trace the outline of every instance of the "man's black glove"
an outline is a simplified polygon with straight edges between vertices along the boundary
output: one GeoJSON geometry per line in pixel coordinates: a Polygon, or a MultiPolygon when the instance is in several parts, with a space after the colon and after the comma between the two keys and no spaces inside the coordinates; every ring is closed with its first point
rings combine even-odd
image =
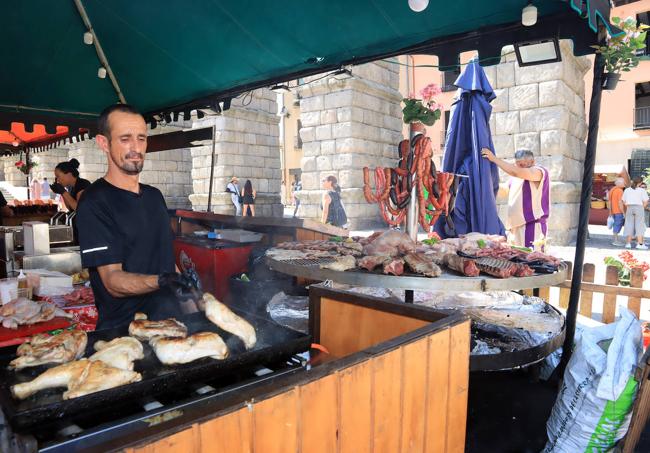
{"type": "Polygon", "coordinates": [[[159,288],[169,288],[179,299],[189,299],[194,297],[199,290],[195,279],[185,273],[181,274],[174,272],[159,274],[158,281],[159,288]]]}
{"type": "Polygon", "coordinates": [[[57,182],[54,183],[50,185],[50,189],[55,193],[60,195],[64,194],[66,190],[64,186],[57,182]]]}

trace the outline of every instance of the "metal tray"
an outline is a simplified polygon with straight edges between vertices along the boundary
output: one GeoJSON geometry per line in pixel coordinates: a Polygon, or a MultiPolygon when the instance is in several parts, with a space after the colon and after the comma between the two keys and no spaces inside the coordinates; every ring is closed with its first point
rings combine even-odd
{"type": "MultiPolygon", "coordinates": [[[[179,319],[187,325],[190,334],[202,331],[212,331],[220,334],[230,350],[230,356],[223,360],[204,358],[187,364],[168,366],[161,364],[148,344],[143,342],[145,358],[135,362],[135,371],[142,373],[142,381],[94,393],[69,400],[62,400],[62,388],[44,390],[22,401],[16,400],[11,396],[10,387],[17,383],[30,381],[49,367],[43,366],[14,371],[8,369],[7,365],[15,356],[16,347],[0,348],[0,405],[14,428],[23,428],[35,425],[46,420],[65,417],[122,400],[163,393],[193,382],[220,377],[247,366],[269,364],[283,360],[297,353],[308,350],[311,343],[311,336],[291,330],[268,320],[235,310],[235,311],[254,325],[257,335],[257,343],[253,349],[246,351],[240,339],[222,330],[206,319],[203,313],[195,313],[179,319]]],[[[109,340],[128,334],[126,327],[92,332],[88,334],[87,356],[94,352],[92,346],[98,340],[109,340]]]]}

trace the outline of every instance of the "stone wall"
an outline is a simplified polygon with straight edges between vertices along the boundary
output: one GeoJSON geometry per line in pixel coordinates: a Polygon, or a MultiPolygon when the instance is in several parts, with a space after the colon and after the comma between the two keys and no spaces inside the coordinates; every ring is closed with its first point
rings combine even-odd
{"type": "MultiPolygon", "coordinates": [[[[255,203],[257,216],[282,216],[282,206],[280,200],[280,187],[282,176],[280,165],[279,130],[279,118],[277,114],[276,94],[267,89],[260,89],[232,101],[231,108],[219,116],[211,116],[195,121],[193,127],[198,128],[215,126],[215,159],[212,200],[212,212],[230,214],[235,212],[230,196],[225,189],[232,176],[238,176],[241,188],[249,178],[258,194],[255,203]]],[[[194,210],[207,210],[212,147],[210,142],[203,146],[191,148],[192,166],[191,174],[193,191],[189,198],[194,210]]]]}
{"type": "Polygon", "coordinates": [[[301,163],[303,190],[297,194],[301,201],[298,215],[303,218],[320,219],[322,193],[321,180],[330,175],[336,176],[342,189],[342,196],[351,228],[356,229],[376,226],[381,224],[377,205],[367,203],[363,196],[363,167],[395,166],[397,154],[396,148],[402,137],[398,65],[380,61],[359,66],[353,68],[353,77],[341,80],[331,77],[310,83],[300,88],[299,93],[302,98],[300,106],[302,128],[299,133],[303,142],[303,157],[301,163]]]}
{"type": "MultiPolygon", "coordinates": [[[[591,65],[587,57],[575,57],[569,42],[563,41],[560,46],[562,54],[562,62],[519,68],[514,55],[508,55],[504,63],[484,69],[498,97],[492,102],[493,112],[490,124],[497,156],[511,159],[517,149],[530,149],[536,157],[536,162],[549,170],[551,181],[551,211],[548,237],[552,244],[567,244],[574,240],[577,232],[577,223],[586,134],[584,75],[591,65]]],[[[505,219],[507,210],[507,176],[502,172],[502,186],[498,199],[501,219],[505,219]]]]}

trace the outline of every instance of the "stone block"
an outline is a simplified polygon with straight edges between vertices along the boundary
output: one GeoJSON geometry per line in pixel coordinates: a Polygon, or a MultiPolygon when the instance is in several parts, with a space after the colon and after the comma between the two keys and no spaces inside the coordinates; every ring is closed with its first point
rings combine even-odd
{"type": "Polygon", "coordinates": [[[341,187],[350,188],[359,188],[363,187],[363,173],[362,169],[351,169],[347,170],[341,170],[339,173],[339,183],[341,187]]]}
{"type": "Polygon", "coordinates": [[[519,132],[519,112],[515,111],[516,112],[510,112],[498,113],[494,114],[496,126],[496,131],[495,131],[497,135],[514,134],[519,132]]]}
{"type": "Polygon", "coordinates": [[[323,108],[328,109],[335,109],[341,107],[352,105],[353,93],[351,90],[345,90],[326,94],[324,96],[323,106],[319,109],[322,110],[323,108]]]}
{"type": "Polygon", "coordinates": [[[257,186],[256,190],[259,192],[269,192],[269,180],[267,179],[260,179],[256,181],[256,186],[257,186]]]}
{"type": "Polygon", "coordinates": [[[319,174],[316,172],[307,172],[303,171],[301,175],[301,179],[303,186],[303,190],[316,190],[320,188],[320,183],[319,174]]]}
{"type": "Polygon", "coordinates": [[[515,151],[522,149],[530,150],[537,157],[540,153],[540,138],[539,133],[535,132],[529,133],[520,133],[514,135],[514,143],[515,151]]]}
{"type": "Polygon", "coordinates": [[[374,126],[383,126],[383,115],[379,112],[368,110],[364,110],[363,115],[364,113],[363,123],[374,126]]]}
{"type": "Polygon", "coordinates": [[[523,85],[548,81],[553,80],[562,79],[564,71],[563,62],[556,62],[554,63],[550,63],[539,65],[521,67],[517,65],[515,67],[515,81],[516,85],[523,85]]]}
{"type": "Polygon", "coordinates": [[[492,87],[496,87],[497,83],[497,68],[496,64],[491,66],[487,66],[483,68],[489,82],[492,87]]]}
{"type": "Polygon", "coordinates": [[[384,100],[380,99],[379,98],[359,91],[355,91],[352,97],[352,105],[358,107],[368,110],[375,111],[381,111],[384,105],[384,100]]]}
{"type": "Polygon", "coordinates": [[[540,132],[540,151],[542,156],[547,155],[556,155],[573,157],[570,149],[569,140],[569,132],[562,130],[549,130],[540,132]]]}
{"type": "Polygon", "coordinates": [[[493,138],[493,142],[495,149],[495,154],[501,158],[510,158],[514,156],[514,136],[510,134],[505,135],[495,135],[493,138]]]}
{"type": "Polygon", "coordinates": [[[345,106],[337,109],[337,120],[339,123],[344,122],[354,121],[359,123],[363,122],[364,111],[362,108],[349,106],[345,106]]]}
{"type": "Polygon", "coordinates": [[[558,203],[579,203],[581,191],[581,183],[575,182],[563,182],[551,182],[551,200],[553,204],[558,203]]]}
{"type": "Polygon", "coordinates": [[[509,63],[503,63],[496,65],[496,88],[502,89],[511,87],[515,85],[515,67],[516,63],[511,62],[509,63]]]}
{"type": "Polygon", "coordinates": [[[324,171],[331,170],[332,168],[332,158],[329,156],[318,156],[316,159],[316,167],[318,171],[324,171]]]}
{"type": "Polygon", "coordinates": [[[321,154],[324,155],[330,155],[335,153],[336,151],[336,141],[334,140],[325,140],[320,143],[321,147],[321,154]]]}
{"type": "MultiPolygon", "coordinates": [[[[354,124],[356,123],[348,122],[339,122],[339,123],[332,125],[332,137],[336,139],[346,138],[347,137],[351,137],[353,132],[354,124]]],[[[357,127],[361,128],[365,126],[358,124],[357,127]]]]}
{"type": "Polygon", "coordinates": [[[324,97],[322,95],[316,96],[304,98],[300,101],[300,106],[301,116],[303,112],[321,111],[324,107],[324,97]]]}
{"type": "Polygon", "coordinates": [[[337,110],[335,109],[331,109],[320,112],[320,123],[323,124],[329,124],[336,123],[337,121],[337,110]]]}
{"type": "Polygon", "coordinates": [[[313,141],[309,142],[304,142],[302,148],[304,156],[315,156],[320,155],[320,142],[316,141],[313,141]]]}
{"type": "Polygon", "coordinates": [[[320,125],[321,112],[317,110],[313,111],[300,112],[300,120],[303,127],[309,127],[316,126],[320,125]]]}
{"type": "Polygon", "coordinates": [[[556,129],[568,130],[570,118],[570,113],[566,107],[558,105],[559,106],[544,107],[535,109],[523,110],[520,113],[520,132],[533,132],[556,129]]]}
{"type": "Polygon", "coordinates": [[[557,105],[571,106],[573,102],[574,93],[566,84],[563,80],[553,80],[551,81],[543,82],[539,84],[539,106],[542,107],[557,105]]]}
{"type": "Polygon", "coordinates": [[[538,84],[534,83],[530,84],[513,86],[509,91],[509,110],[522,110],[536,108],[539,106],[539,99],[538,84]]]}
{"type": "Polygon", "coordinates": [[[320,140],[319,141],[332,139],[332,125],[328,124],[326,125],[322,125],[315,128],[315,134],[316,140],[320,140]]]}
{"type": "Polygon", "coordinates": [[[299,131],[300,136],[303,142],[312,142],[316,140],[316,127],[302,127],[299,131]]]}
{"type": "Polygon", "coordinates": [[[496,98],[491,102],[492,108],[494,113],[500,112],[504,112],[508,111],[509,107],[509,100],[508,102],[509,97],[508,88],[500,89],[495,90],[496,98]]]}

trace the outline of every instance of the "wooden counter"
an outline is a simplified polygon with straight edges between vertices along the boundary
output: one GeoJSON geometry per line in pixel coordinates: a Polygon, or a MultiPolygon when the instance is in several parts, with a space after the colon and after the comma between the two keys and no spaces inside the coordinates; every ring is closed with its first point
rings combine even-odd
{"type": "Polygon", "coordinates": [[[310,291],[310,327],[315,340],[330,351],[329,361],[294,374],[254,395],[241,395],[241,401],[208,417],[171,428],[155,427],[157,432],[125,451],[132,453],[159,452],[193,452],[208,451],[236,453],[274,453],[301,452],[305,453],[422,452],[464,452],[469,368],[470,322],[464,315],[437,312],[427,308],[395,303],[347,292],[315,287],[310,291]]]}

